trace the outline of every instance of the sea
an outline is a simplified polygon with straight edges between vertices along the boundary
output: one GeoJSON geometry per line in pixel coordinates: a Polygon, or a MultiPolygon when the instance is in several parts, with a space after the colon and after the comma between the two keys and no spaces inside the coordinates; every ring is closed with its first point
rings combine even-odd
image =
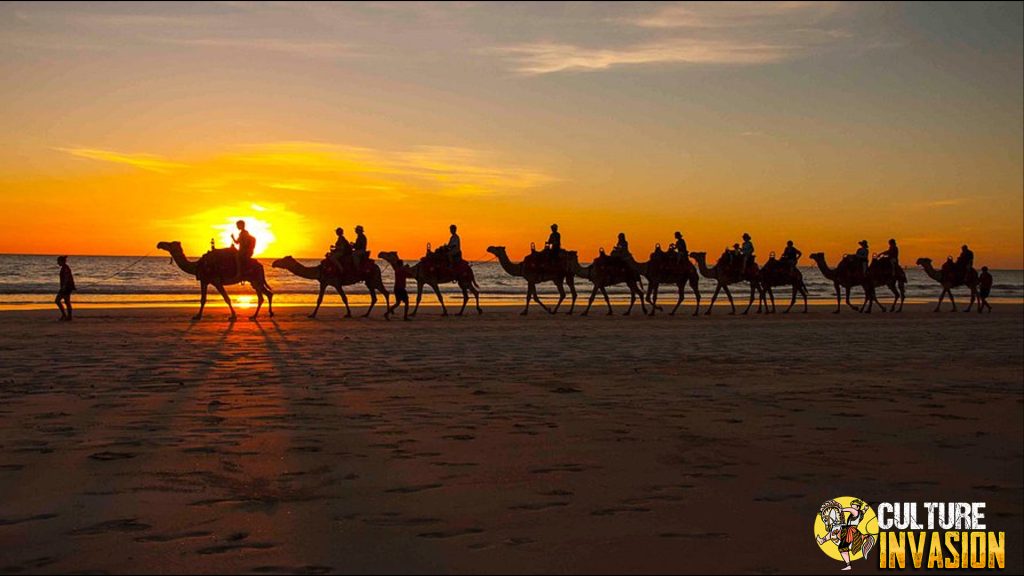
{"type": "MultiPolygon", "coordinates": [[[[74,272],[78,290],[74,298],[75,304],[102,307],[173,306],[196,305],[199,300],[198,284],[194,277],[183,272],[166,256],[71,256],[68,261],[74,272]]],[[[40,255],[0,255],[0,309],[30,309],[53,306],[53,298],[59,284],[56,256],[40,255]]],[[[523,305],[526,285],[523,279],[506,274],[496,261],[480,261],[471,263],[481,292],[481,303],[488,305],[523,305]]],[[[260,259],[266,270],[268,280],[275,293],[274,305],[315,305],[318,284],[271,266],[273,259],[260,259]]],[[[991,303],[1024,303],[1024,270],[991,270],[994,280],[991,303]]],[[[918,267],[907,267],[907,303],[935,302],[941,288],[918,267]]],[[[802,267],[812,303],[819,304],[835,302],[833,288],[816,267],[802,267]]],[[[248,285],[227,287],[234,302],[244,307],[254,303],[254,292],[248,285]]],[[[363,306],[369,302],[368,290],[362,284],[345,287],[353,306],[363,306]]],[[[455,283],[441,286],[447,304],[461,304],[461,293],[455,283]]],[[[552,283],[538,285],[539,296],[552,305],[557,299],[557,291],[552,283]]],[[[676,298],[674,285],[660,288],[659,305],[674,305],[676,298]]],[[[628,298],[628,291],[623,285],[609,288],[609,295],[618,303],[628,298]]],[[[378,260],[387,289],[393,288],[393,272],[386,262],[378,260]]],[[[576,279],[577,289],[584,305],[592,285],[584,279],[576,279]]],[[[700,288],[706,305],[714,289],[714,283],[702,278],[700,288]]],[[[775,290],[777,304],[788,304],[790,290],[785,287],[775,290]]],[[[339,297],[329,288],[324,300],[324,306],[341,306],[339,297]]],[[[744,305],[750,290],[741,285],[732,291],[744,305]]],[[[427,287],[423,296],[423,305],[436,305],[436,298],[427,287]]],[[[956,289],[957,303],[967,304],[967,289],[956,289]]],[[[224,305],[218,294],[211,290],[208,305],[224,305]]],[[[883,303],[891,302],[891,294],[883,287],[878,294],[883,303]]],[[[688,290],[684,306],[694,304],[693,295],[688,290]]],[[[410,280],[408,288],[415,302],[415,282],[410,280]]],[[[318,259],[299,260],[309,266],[317,265],[318,259]]],[[[854,303],[859,302],[859,290],[855,290],[854,303]]],[[[594,305],[600,304],[600,294],[594,305]]]]}

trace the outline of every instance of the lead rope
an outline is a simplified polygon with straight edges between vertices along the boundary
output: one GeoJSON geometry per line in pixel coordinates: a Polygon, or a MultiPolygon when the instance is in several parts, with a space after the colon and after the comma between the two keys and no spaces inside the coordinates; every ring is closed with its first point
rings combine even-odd
{"type": "Polygon", "coordinates": [[[127,271],[146,258],[152,255],[152,251],[134,260],[133,262],[112,274],[106,277],[96,280],[84,285],[84,288],[89,288],[113,278],[127,271]]]}

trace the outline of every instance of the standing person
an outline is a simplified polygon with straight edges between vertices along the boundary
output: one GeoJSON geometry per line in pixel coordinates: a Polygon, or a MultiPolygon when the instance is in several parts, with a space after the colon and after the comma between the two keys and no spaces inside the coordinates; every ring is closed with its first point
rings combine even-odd
{"type": "Polygon", "coordinates": [[[396,254],[396,258],[393,267],[395,278],[393,294],[395,299],[394,303],[388,312],[389,315],[394,313],[400,303],[404,303],[404,315],[403,320],[408,321],[409,297],[406,286],[406,281],[411,275],[411,269],[405,265],[403,260],[396,254]]]}
{"type": "Polygon", "coordinates": [[[241,277],[244,271],[248,265],[253,255],[256,241],[254,237],[246,230],[246,225],[244,220],[238,220],[235,225],[239,231],[237,238],[233,233],[231,237],[233,244],[238,244],[238,249],[236,253],[236,277],[241,277]]]}
{"type": "Polygon", "coordinates": [[[74,278],[71,268],[67,264],[67,256],[59,256],[56,261],[60,267],[59,277],[60,281],[59,289],[55,299],[56,304],[60,310],[61,314],[60,321],[72,321],[72,315],[71,292],[76,290],[74,278]]]}
{"type": "Polygon", "coordinates": [[[979,303],[978,312],[981,313],[986,306],[991,314],[992,308],[987,299],[991,291],[993,283],[993,278],[987,266],[983,266],[979,278],[979,303]]]}
{"type": "Polygon", "coordinates": [[[447,244],[449,261],[452,266],[454,266],[462,260],[461,240],[457,233],[457,226],[453,223],[449,228],[451,236],[447,244]]]}

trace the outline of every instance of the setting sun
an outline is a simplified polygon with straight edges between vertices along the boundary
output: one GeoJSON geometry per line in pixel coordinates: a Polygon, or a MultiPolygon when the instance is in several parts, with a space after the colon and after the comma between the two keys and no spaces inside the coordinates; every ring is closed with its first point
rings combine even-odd
{"type": "Polygon", "coordinates": [[[270,223],[250,215],[229,216],[219,225],[220,235],[217,241],[217,247],[229,247],[233,244],[232,236],[238,234],[236,222],[240,220],[244,221],[248,232],[256,238],[256,243],[254,251],[254,256],[258,257],[267,251],[269,247],[273,245],[276,239],[270,223]]]}

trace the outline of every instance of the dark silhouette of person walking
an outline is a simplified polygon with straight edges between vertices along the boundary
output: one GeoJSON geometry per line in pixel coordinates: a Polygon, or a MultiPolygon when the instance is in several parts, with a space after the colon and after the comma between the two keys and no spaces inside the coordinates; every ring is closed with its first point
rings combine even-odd
{"type": "Polygon", "coordinates": [[[72,321],[72,315],[71,292],[76,290],[73,273],[70,267],[67,263],[67,256],[59,256],[56,261],[60,267],[59,277],[60,281],[59,290],[55,298],[55,302],[61,313],[60,321],[72,321]]]}
{"type": "Polygon", "coordinates": [[[396,258],[393,263],[393,267],[395,279],[393,294],[395,299],[393,304],[389,311],[389,315],[394,313],[400,304],[404,304],[404,313],[403,320],[409,321],[408,310],[409,312],[409,297],[406,286],[406,281],[411,275],[411,269],[405,265],[403,260],[396,254],[396,258]]]}
{"type": "Polygon", "coordinates": [[[992,306],[988,303],[988,298],[991,292],[993,282],[993,278],[987,266],[983,266],[978,278],[979,301],[978,312],[980,313],[987,307],[990,313],[992,312],[992,306]]]}

